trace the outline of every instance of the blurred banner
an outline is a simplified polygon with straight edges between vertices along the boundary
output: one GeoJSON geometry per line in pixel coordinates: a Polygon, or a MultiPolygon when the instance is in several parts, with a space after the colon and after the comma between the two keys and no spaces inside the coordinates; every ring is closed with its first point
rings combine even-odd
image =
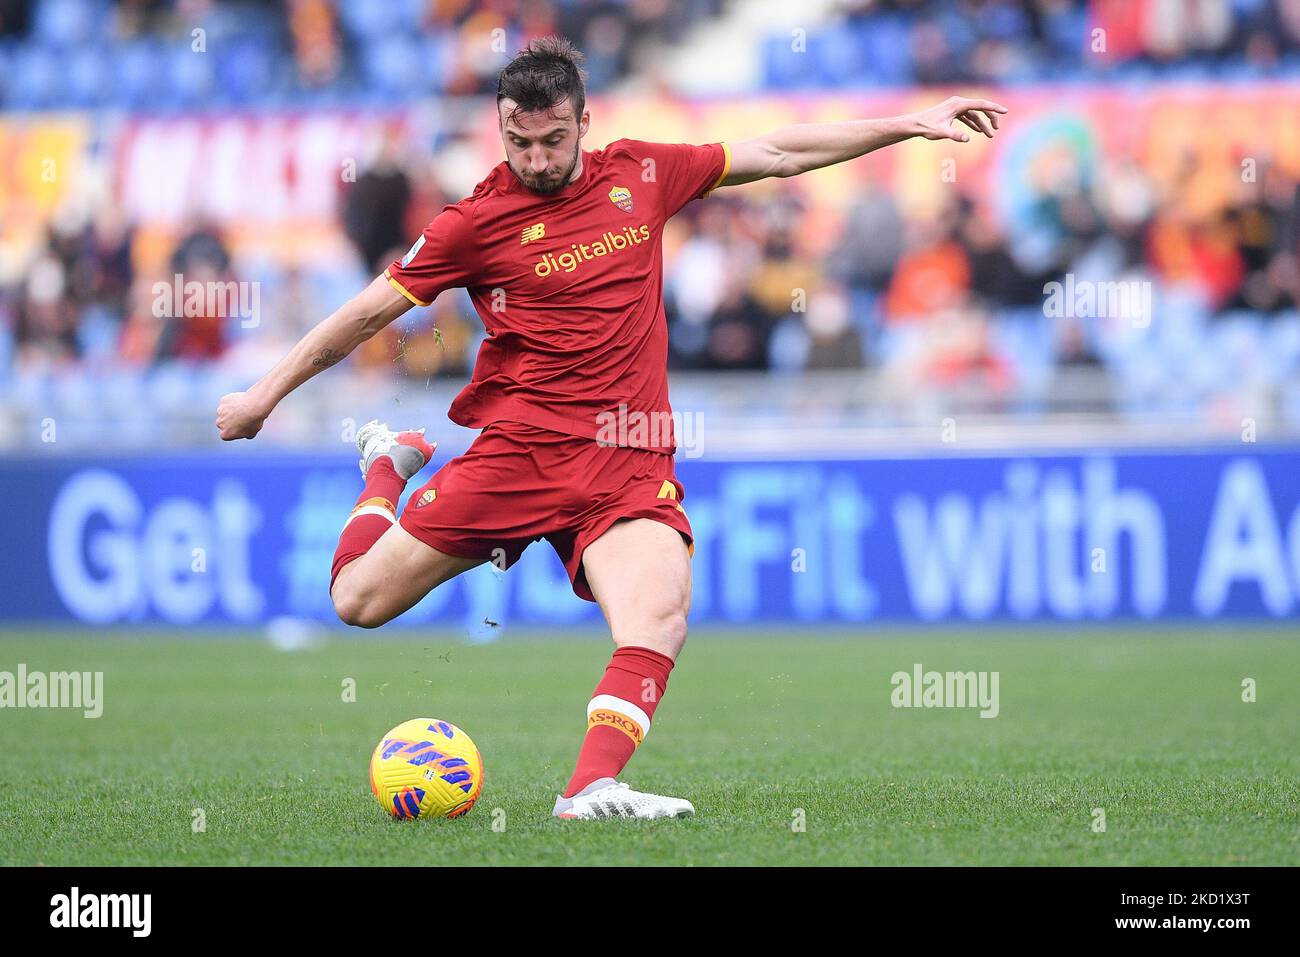
{"type": "MultiPolygon", "coordinates": [[[[0,237],[12,251],[37,238],[43,222],[63,203],[112,201],[141,231],[137,263],[147,269],[159,259],[155,231],[168,233],[197,218],[231,230],[233,244],[297,264],[320,253],[320,233],[337,231],[340,195],[385,147],[408,152],[453,196],[464,195],[503,157],[491,99],[458,101],[454,110],[425,105],[376,111],[293,111],[150,117],[36,114],[0,120],[0,237]],[[310,244],[287,233],[267,233],[268,227],[312,231],[310,244]]],[[[1211,216],[1256,181],[1260,164],[1275,164],[1292,179],[1300,178],[1300,85],[1259,81],[1234,87],[1194,83],[1156,88],[1044,88],[996,91],[1016,119],[996,141],[955,144],[918,140],[798,180],[794,188],[807,196],[814,219],[805,239],[823,249],[831,243],[846,200],[869,183],[887,185],[908,216],[931,214],[952,192],[935,184],[953,184],[995,206],[1005,225],[1041,232],[1041,199],[1073,184],[1140,169],[1164,191],[1177,191],[1179,206],[1194,217],[1211,216]]],[[[618,138],[700,142],[747,138],[787,124],[895,115],[931,105],[949,91],[920,89],[886,94],[783,94],[686,101],[653,96],[588,99],[594,122],[585,147],[598,148],[618,138]]]]}
{"type": "MultiPolygon", "coordinates": [[[[688,492],[684,504],[696,533],[693,623],[820,623],[1020,620],[1257,619],[1298,617],[1300,607],[1300,447],[1226,450],[799,461],[679,460],[678,473],[688,492]]],[[[355,462],[332,457],[195,454],[71,463],[31,458],[0,462],[0,493],[9,505],[0,618],[8,621],[254,625],[285,617],[335,622],[326,589],[337,535],[360,487],[355,462]]],[[[397,624],[463,628],[474,639],[490,640],[512,624],[600,623],[598,610],[573,596],[561,565],[543,541],[506,574],[486,565],[436,590],[397,624]]]]}

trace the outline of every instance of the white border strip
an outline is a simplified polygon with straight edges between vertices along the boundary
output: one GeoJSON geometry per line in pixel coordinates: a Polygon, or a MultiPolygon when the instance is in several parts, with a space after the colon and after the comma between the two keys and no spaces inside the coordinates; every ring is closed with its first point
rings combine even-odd
{"type": "Polygon", "coordinates": [[[592,698],[587,707],[587,718],[595,711],[601,709],[611,710],[624,715],[640,724],[643,730],[643,735],[650,731],[651,719],[647,713],[635,704],[608,694],[599,694],[592,698]]]}
{"type": "Polygon", "coordinates": [[[396,523],[396,517],[393,512],[381,506],[373,505],[368,505],[360,508],[353,512],[345,523],[345,528],[355,519],[363,515],[380,515],[386,518],[392,523],[396,523]]]}

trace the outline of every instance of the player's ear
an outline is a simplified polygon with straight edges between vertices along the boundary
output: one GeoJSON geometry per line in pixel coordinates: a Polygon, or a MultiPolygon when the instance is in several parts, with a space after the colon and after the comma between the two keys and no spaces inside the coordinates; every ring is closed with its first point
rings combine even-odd
{"type": "Polygon", "coordinates": [[[578,131],[578,137],[580,141],[585,136],[588,131],[590,123],[590,113],[585,108],[579,120],[578,131]]]}

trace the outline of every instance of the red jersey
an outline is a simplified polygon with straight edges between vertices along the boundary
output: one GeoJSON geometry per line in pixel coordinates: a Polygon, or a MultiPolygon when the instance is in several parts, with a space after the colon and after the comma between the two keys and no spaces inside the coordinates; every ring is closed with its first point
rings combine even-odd
{"type": "Polygon", "coordinates": [[[580,178],[548,196],[530,192],[503,161],[464,199],[443,209],[403,258],[385,270],[389,282],[413,303],[426,307],[445,288],[466,287],[488,334],[480,349],[471,380],[451,404],[449,418],[460,425],[483,428],[499,420],[609,442],[613,422],[624,422],[615,443],[672,452],[675,444],[667,386],[667,328],[663,302],[662,230],[666,221],[690,201],[707,195],[724,180],[731,162],[727,144],[663,144],[621,139],[598,151],[583,151],[580,178]]]}

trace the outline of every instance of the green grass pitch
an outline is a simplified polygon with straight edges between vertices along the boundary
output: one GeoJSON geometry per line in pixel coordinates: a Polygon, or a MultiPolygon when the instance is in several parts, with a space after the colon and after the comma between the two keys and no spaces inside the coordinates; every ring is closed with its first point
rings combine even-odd
{"type": "Polygon", "coordinates": [[[979,631],[751,635],[700,631],[688,643],[650,735],[623,778],[637,787],[689,797],[698,809],[691,821],[558,822],[548,817],[554,795],[567,779],[582,731],[584,705],[609,655],[608,639],[513,636],[491,645],[470,645],[444,634],[391,638],[378,633],[333,638],[317,649],[283,653],[256,639],[175,635],[139,638],[33,633],[0,636],[0,670],[104,671],[105,711],[96,721],[68,711],[0,709],[0,864],[57,865],[885,864],[1030,865],[1293,864],[1300,859],[1300,644],[1293,630],[979,631]],[[367,788],[367,756],[383,732],[406,718],[450,719],[472,734],[486,761],[487,784],[476,808],[461,820],[391,821],[367,788]],[[974,710],[898,710],[890,705],[890,676],[919,662],[928,670],[999,671],[1000,716],[982,720],[974,710]],[[1258,701],[1242,702],[1242,679],[1256,680],[1258,701]],[[1105,809],[1105,832],[1093,831],[1093,808],[1105,809]],[[356,682],[356,702],[342,700],[347,678],[356,682]],[[194,832],[196,809],[202,809],[206,829],[194,832]]]}

